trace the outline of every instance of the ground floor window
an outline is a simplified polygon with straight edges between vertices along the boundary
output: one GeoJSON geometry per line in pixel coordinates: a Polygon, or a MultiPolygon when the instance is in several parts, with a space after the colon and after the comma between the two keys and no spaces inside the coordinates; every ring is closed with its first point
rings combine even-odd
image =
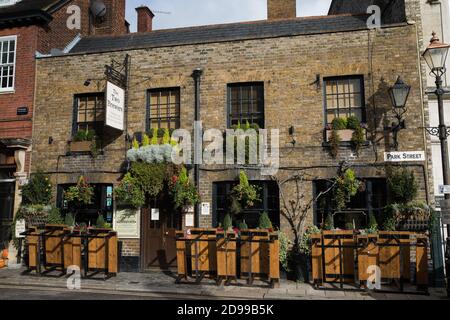
{"type": "Polygon", "coordinates": [[[64,192],[69,188],[76,184],[66,184],[62,185],[58,185],[57,194],[57,204],[64,215],[71,212],[76,214],[76,223],[85,223],[89,225],[95,225],[96,222],[99,215],[102,214],[106,222],[112,224],[113,220],[113,185],[105,184],[90,184],[94,189],[94,195],[92,203],[88,205],[75,205],[67,202],[64,198],[64,192]]]}
{"type": "MultiPolygon", "coordinates": [[[[272,181],[250,181],[250,183],[258,186],[261,201],[256,204],[253,208],[247,209],[243,212],[242,216],[245,217],[245,221],[249,228],[258,228],[259,217],[262,212],[267,212],[275,229],[280,227],[280,217],[279,192],[277,184],[272,181]]],[[[213,184],[213,227],[218,227],[220,223],[222,223],[224,217],[229,211],[230,202],[229,199],[229,195],[232,189],[237,183],[236,181],[229,181],[227,182],[217,182],[213,184]]]]}
{"type": "MultiPolygon", "coordinates": [[[[334,208],[333,192],[328,193],[317,201],[314,214],[314,223],[318,226],[323,226],[326,218],[328,214],[332,214],[334,218],[334,224],[335,228],[345,229],[348,224],[355,224],[356,228],[367,228],[369,220],[369,215],[373,214],[378,218],[381,214],[383,209],[386,205],[387,190],[386,179],[377,178],[371,179],[361,179],[362,185],[357,195],[352,198],[345,209],[339,211],[334,208]]],[[[325,180],[316,180],[314,183],[314,192],[315,196],[329,189],[332,182],[325,180]]]]}

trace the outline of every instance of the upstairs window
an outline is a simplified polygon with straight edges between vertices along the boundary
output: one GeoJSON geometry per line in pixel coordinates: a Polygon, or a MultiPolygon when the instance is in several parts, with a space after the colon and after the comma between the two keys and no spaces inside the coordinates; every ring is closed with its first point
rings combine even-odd
{"type": "Polygon", "coordinates": [[[347,118],[351,116],[356,116],[361,122],[365,122],[364,91],[363,76],[347,76],[343,77],[336,77],[324,78],[324,86],[326,123],[331,124],[334,118],[347,118]]]}
{"type": "Polygon", "coordinates": [[[74,124],[73,133],[83,130],[84,131],[95,131],[96,135],[100,136],[102,133],[105,121],[105,95],[102,91],[102,93],[96,93],[77,95],[75,97],[75,110],[76,114],[74,124]]]}
{"type": "Polygon", "coordinates": [[[180,126],[180,88],[165,88],[163,89],[159,89],[149,90],[148,97],[148,112],[149,118],[147,124],[147,129],[178,129],[180,126]]]}
{"type": "Polygon", "coordinates": [[[243,125],[248,121],[249,124],[257,124],[260,128],[264,128],[264,83],[260,82],[255,83],[246,83],[228,84],[228,128],[239,123],[243,125]]]}
{"type": "Polygon", "coordinates": [[[14,91],[15,64],[16,58],[16,48],[17,36],[9,36],[7,37],[0,37],[0,92],[14,91]]]}

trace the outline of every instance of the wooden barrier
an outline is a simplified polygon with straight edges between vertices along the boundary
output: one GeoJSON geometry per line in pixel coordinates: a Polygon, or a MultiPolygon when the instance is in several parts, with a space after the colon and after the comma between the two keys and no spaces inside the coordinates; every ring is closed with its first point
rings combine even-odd
{"type": "Polygon", "coordinates": [[[379,264],[381,271],[382,279],[387,281],[394,280],[398,281],[402,278],[406,280],[410,280],[410,247],[406,246],[402,248],[401,244],[411,244],[411,240],[410,238],[412,233],[408,232],[395,231],[395,232],[380,231],[378,236],[379,256],[379,264]]]}
{"type": "Polygon", "coordinates": [[[40,241],[40,237],[36,227],[30,227],[28,231],[29,231],[29,235],[26,236],[28,251],[28,269],[31,270],[36,270],[39,274],[40,270],[40,258],[39,260],[40,252],[40,247],[39,243],[40,241]]]}
{"type": "Polygon", "coordinates": [[[186,242],[183,240],[184,236],[184,232],[182,231],[177,231],[176,234],[176,241],[177,263],[177,270],[178,276],[176,282],[176,283],[180,283],[181,279],[183,279],[187,280],[188,278],[187,261],[186,242]]]}
{"type": "Polygon", "coordinates": [[[217,238],[216,242],[217,252],[217,274],[218,278],[217,281],[219,285],[221,283],[222,279],[226,279],[226,283],[229,284],[232,279],[237,280],[236,255],[237,255],[236,248],[236,235],[234,232],[230,232],[226,233],[222,231],[223,232],[217,232],[217,238]]]}
{"type": "Polygon", "coordinates": [[[377,245],[378,236],[375,234],[370,235],[361,235],[357,236],[357,243],[358,247],[357,251],[358,259],[358,277],[360,285],[364,285],[367,280],[368,280],[369,276],[368,270],[371,265],[379,266],[379,248],[377,245]]]}
{"type": "Polygon", "coordinates": [[[192,264],[192,272],[200,273],[202,278],[207,272],[210,275],[217,273],[217,258],[216,237],[217,229],[190,229],[190,238],[197,241],[193,242],[191,246],[192,264]]]}
{"type": "Polygon", "coordinates": [[[354,282],[355,277],[354,258],[354,249],[346,246],[354,246],[354,235],[353,231],[342,231],[324,231],[322,235],[323,237],[323,242],[325,246],[333,246],[333,248],[329,248],[323,252],[324,259],[325,281],[328,282],[340,282],[349,283],[354,282]]]}
{"type": "Polygon", "coordinates": [[[418,235],[416,239],[417,243],[416,248],[416,283],[419,288],[424,288],[427,290],[429,278],[428,280],[428,238],[423,235],[418,235]]]}
{"type": "Polygon", "coordinates": [[[73,266],[77,266],[81,269],[82,268],[81,261],[82,244],[81,237],[71,236],[66,236],[64,239],[64,268],[67,270],[68,267],[73,266]]]}
{"type": "Polygon", "coordinates": [[[313,284],[318,285],[323,283],[323,267],[322,244],[322,238],[321,234],[311,235],[311,242],[312,276],[313,284]]]}
{"type": "Polygon", "coordinates": [[[269,279],[271,283],[272,287],[277,287],[279,286],[280,278],[280,268],[279,255],[280,253],[279,238],[277,233],[273,233],[270,235],[269,252],[269,279]]]}
{"type": "Polygon", "coordinates": [[[116,274],[118,269],[117,256],[117,233],[108,229],[91,229],[87,235],[88,257],[88,263],[86,272],[93,270],[97,271],[100,270],[104,270],[108,275],[116,274]]]}
{"type": "Polygon", "coordinates": [[[353,231],[324,231],[320,234],[312,235],[311,239],[312,249],[312,273],[314,284],[319,285],[327,282],[332,283],[341,282],[341,288],[343,282],[352,283],[351,279],[354,274],[354,267],[356,263],[358,267],[357,281],[353,282],[364,286],[369,278],[375,271],[368,272],[369,266],[379,266],[382,280],[399,284],[402,292],[404,291],[403,283],[412,280],[411,269],[411,249],[415,247],[416,264],[415,269],[415,282],[419,289],[428,287],[428,238],[424,235],[407,232],[381,232],[377,234],[352,236],[353,231]]]}
{"type": "Polygon", "coordinates": [[[57,268],[64,272],[64,258],[63,241],[64,235],[68,233],[67,226],[63,225],[46,225],[42,234],[43,240],[42,238],[44,249],[44,258],[43,265],[46,270],[52,269],[53,270],[57,268]]]}
{"type": "Polygon", "coordinates": [[[250,229],[241,231],[241,245],[240,249],[241,255],[241,274],[246,276],[250,285],[253,281],[254,276],[259,277],[268,277],[269,273],[269,233],[270,232],[256,229],[250,229]]]}
{"type": "Polygon", "coordinates": [[[220,285],[225,278],[228,285],[231,280],[236,280],[238,275],[237,265],[240,260],[241,264],[241,278],[243,273],[249,284],[252,284],[254,276],[258,276],[269,280],[273,286],[278,285],[280,277],[279,254],[279,241],[277,233],[269,234],[269,232],[264,230],[245,230],[241,232],[241,239],[233,232],[226,233],[215,229],[190,229],[188,235],[181,231],[176,232],[177,261],[178,275],[176,283],[180,283],[181,279],[188,279],[188,267],[191,266],[193,276],[195,275],[196,282],[199,283],[207,273],[211,276],[215,275],[217,284],[220,285]],[[240,242],[240,257],[238,257],[238,245],[240,242]],[[188,262],[188,251],[192,262],[188,262]]]}

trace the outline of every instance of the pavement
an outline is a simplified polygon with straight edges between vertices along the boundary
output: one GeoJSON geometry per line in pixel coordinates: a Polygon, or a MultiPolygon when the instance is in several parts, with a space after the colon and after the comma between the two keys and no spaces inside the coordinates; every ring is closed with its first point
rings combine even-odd
{"type": "MultiPolygon", "coordinates": [[[[270,288],[267,282],[256,281],[250,288],[243,279],[228,286],[217,286],[213,280],[205,279],[199,284],[189,283],[175,284],[176,274],[170,271],[163,271],[157,270],[146,273],[120,273],[115,277],[105,280],[99,274],[92,279],[80,279],[80,289],[70,290],[67,285],[74,287],[73,276],[60,276],[60,272],[52,272],[45,276],[37,276],[35,272],[24,273],[27,269],[17,266],[0,269],[0,300],[15,299],[51,299],[55,296],[59,299],[104,300],[127,299],[225,299],[276,300],[398,300],[441,300],[446,299],[446,293],[444,288],[429,288],[429,295],[423,295],[411,293],[401,293],[362,291],[350,286],[345,286],[344,290],[330,286],[324,289],[316,290],[309,284],[293,282],[282,279],[279,288],[270,288]]],[[[405,287],[405,291],[414,291],[415,287],[405,287]]],[[[394,288],[382,288],[391,290],[394,288]]]]}

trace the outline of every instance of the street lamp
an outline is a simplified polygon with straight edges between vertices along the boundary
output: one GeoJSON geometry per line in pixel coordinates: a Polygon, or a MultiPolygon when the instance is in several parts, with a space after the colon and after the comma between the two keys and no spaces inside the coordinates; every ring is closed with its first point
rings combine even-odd
{"type": "MultiPolygon", "coordinates": [[[[447,44],[441,43],[435,32],[432,33],[432,38],[429,45],[423,54],[423,57],[431,70],[431,74],[435,77],[436,89],[434,92],[437,97],[438,102],[439,120],[439,128],[429,128],[427,131],[431,134],[439,137],[441,145],[441,151],[443,175],[444,185],[449,185],[450,181],[448,146],[447,139],[450,134],[450,131],[445,124],[443,99],[443,95],[450,92],[444,91],[442,84],[443,84],[442,77],[446,71],[446,60],[450,46],[447,44]]],[[[448,238],[447,241],[446,260],[447,278],[447,293],[450,297],[449,275],[450,271],[450,251],[448,247],[450,243],[450,238],[448,238]]],[[[445,201],[450,201],[450,194],[445,194],[445,201]]],[[[450,224],[447,225],[448,235],[450,237],[450,224]]]]}
{"type": "Polygon", "coordinates": [[[411,88],[412,87],[404,83],[400,76],[398,76],[396,83],[388,89],[389,93],[393,107],[394,112],[397,120],[397,124],[393,124],[391,129],[393,133],[393,147],[398,151],[398,132],[401,130],[406,128],[405,120],[403,119],[403,115],[407,112],[406,104],[411,88]]]}

